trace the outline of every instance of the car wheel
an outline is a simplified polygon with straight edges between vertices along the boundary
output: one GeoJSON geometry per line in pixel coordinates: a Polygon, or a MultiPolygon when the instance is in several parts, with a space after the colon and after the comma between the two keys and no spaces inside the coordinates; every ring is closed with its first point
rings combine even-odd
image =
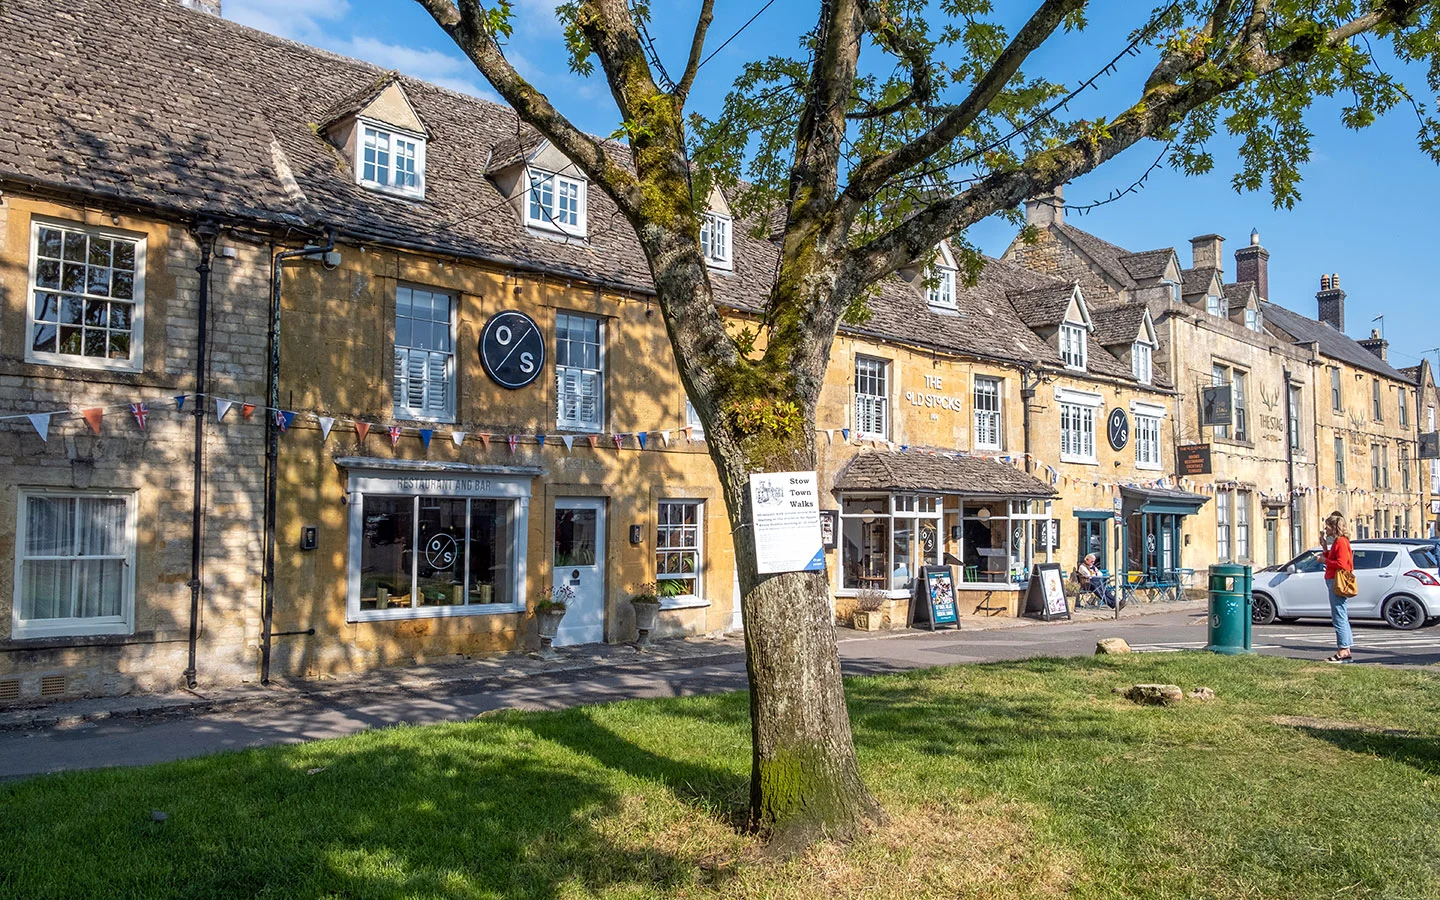
{"type": "Polygon", "coordinates": [[[1252,599],[1252,625],[1267,625],[1272,623],[1277,619],[1275,602],[1268,596],[1263,594],[1253,594],[1252,599]]]}
{"type": "Polygon", "coordinates": [[[1412,597],[1404,595],[1398,595],[1388,600],[1385,605],[1383,613],[1384,619],[1391,627],[1402,630],[1412,630],[1420,628],[1425,622],[1427,617],[1426,611],[1418,600],[1412,597]]]}

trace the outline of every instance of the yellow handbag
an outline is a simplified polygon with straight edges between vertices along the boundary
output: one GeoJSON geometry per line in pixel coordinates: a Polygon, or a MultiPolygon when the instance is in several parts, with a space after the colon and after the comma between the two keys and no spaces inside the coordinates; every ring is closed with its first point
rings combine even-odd
{"type": "Polygon", "coordinates": [[[1338,569],[1334,581],[1334,590],[1337,595],[1346,598],[1354,597],[1358,592],[1358,585],[1353,571],[1342,569],[1338,569]]]}

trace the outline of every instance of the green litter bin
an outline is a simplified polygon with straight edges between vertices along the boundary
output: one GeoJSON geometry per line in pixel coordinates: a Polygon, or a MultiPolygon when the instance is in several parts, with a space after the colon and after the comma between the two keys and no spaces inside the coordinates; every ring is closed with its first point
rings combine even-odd
{"type": "Polygon", "coordinates": [[[1206,650],[1229,655],[1251,653],[1252,624],[1251,619],[1251,602],[1252,571],[1250,566],[1228,564],[1211,566],[1209,570],[1209,641],[1206,650]]]}

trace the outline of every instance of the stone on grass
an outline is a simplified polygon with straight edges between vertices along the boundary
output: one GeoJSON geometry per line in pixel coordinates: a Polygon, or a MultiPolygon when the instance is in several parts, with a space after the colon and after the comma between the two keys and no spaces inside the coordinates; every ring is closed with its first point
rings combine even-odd
{"type": "Polygon", "coordinates": [[[164,822],[169,818],[168,814],[162,811],[156,810],[152,810],[150,815],[152,822],[164,822]]]}
{"type": "Polygon", "coordinates": [[[1179,686],[1166,684],[1137,684],[1127,690],[1124,695],[1132,701],[1139,704],[1160,705],[1170,705],[1182,701],[1184,697],[1183,692],[1179,686]]]}
{"type": "Polygon", "coordinates": [[[1216,696],[1212,688],[1202,686],[1196,688],[1188,695],[1190,699],[1205,701],[1214,700],[1216,696]]]}
{"type": "Polygon", "coordinates": [[[1096,655],[1109,654],[1126,654],[1132,652],[1130,647],[1124,639],[1116,637],[1105,638],[1098,641],[1095,653],[1096,655]]]}

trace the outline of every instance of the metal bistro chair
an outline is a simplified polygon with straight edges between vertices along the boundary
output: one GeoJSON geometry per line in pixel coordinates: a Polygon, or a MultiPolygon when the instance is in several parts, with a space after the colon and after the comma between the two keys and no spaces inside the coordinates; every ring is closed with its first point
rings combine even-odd
{"type": "Polygon", "coordinates": [[[1087,606],[1097,608],[1108,607],[1105,597],[1105,592],[1112,590],[1111,580],[1109,574],[1105,569],[1100,569],[1100,575],[1102,579],[1100,592],[1096,592],[1091,584],[1080,578],[1077,571],[1071,570],[1071,581],[1076,586],[1075,602],[1076,608],[1087,606]]]}

